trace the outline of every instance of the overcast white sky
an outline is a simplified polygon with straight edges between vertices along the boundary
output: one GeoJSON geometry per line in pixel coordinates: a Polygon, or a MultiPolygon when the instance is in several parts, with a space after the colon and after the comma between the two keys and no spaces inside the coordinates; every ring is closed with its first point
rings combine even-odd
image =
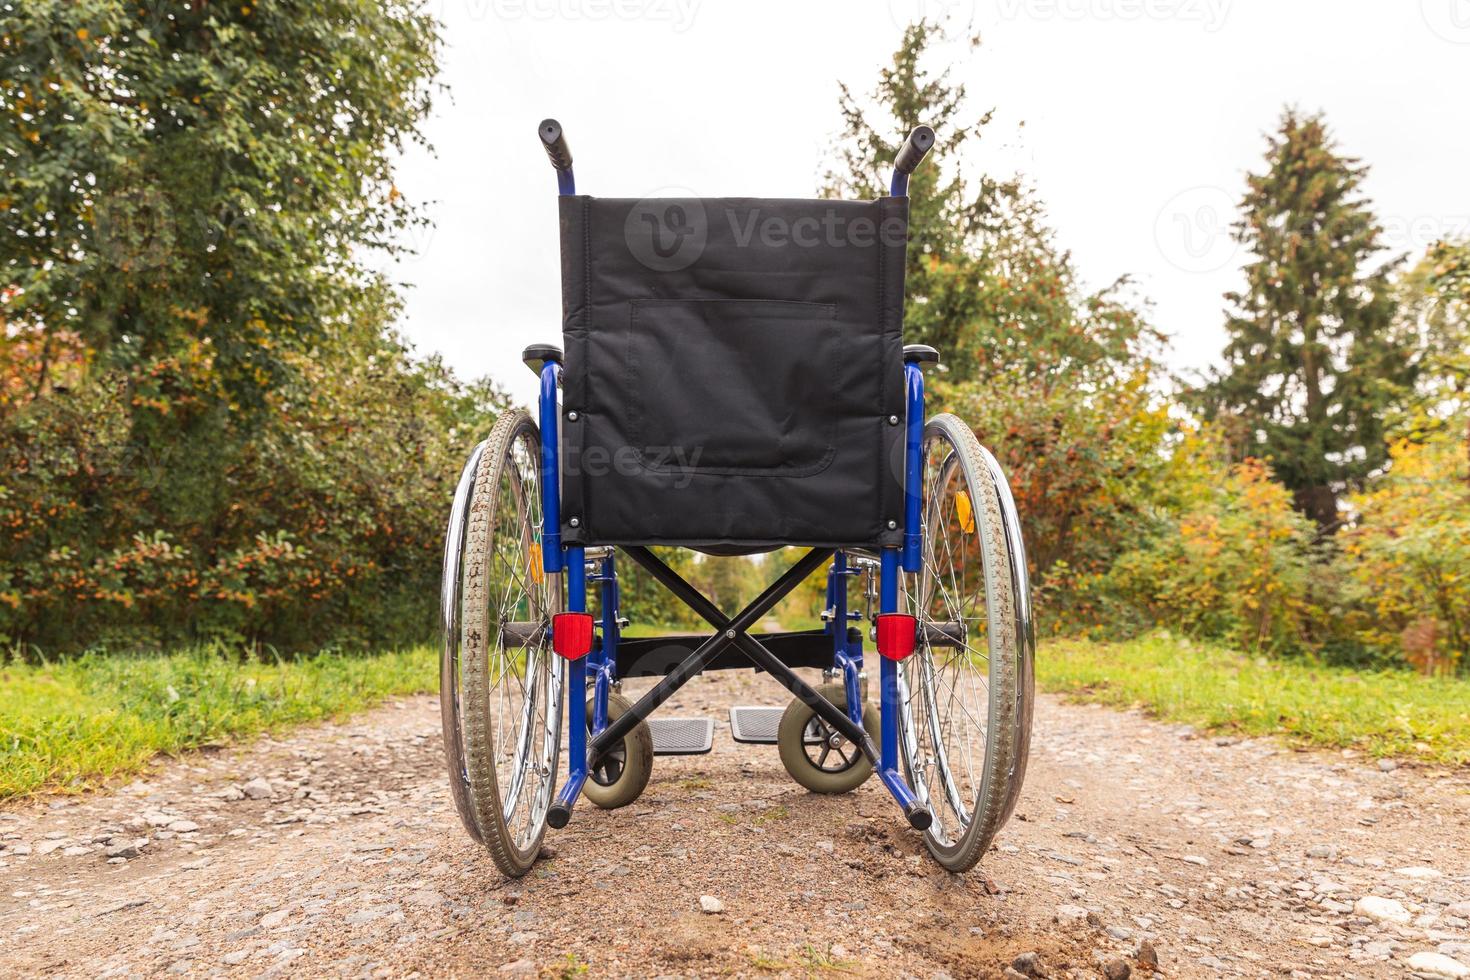
{"type": "Polygon", "coordinates": [[[411,152],[401,164],[398,187],[427,206],[435,230],[414,240],[418,252],[388,270],[408,288],[405,333],[423,354],[438,350],[463,377],[489,374],[529,402],[535,381],[518,361],[523,345],[560,338],[555,179],[533,131],[541,118],[554,115],[566,127],[581,193],[634,197],[663,194],[811,197],[837,127],[837,82],[866,93],[895,49],[903,24],[921,12],[975,23],[985,42],[976,52],[961,44],[935,53],[967,84],[975,113],[994,106],[997,116],[966,168],[1027,174],[1088,286],[1098,287],[1128,273],[1172,340],[1171,363],[1180,370],[1205,366],[1221,347],[1221,293],[1238,284],[1241,259],[1227,235],[1247,170],[1260,167],[1264,138],[1286,103],[1326,112],[1342,148],[1373,167],[1366,187],[1396,249],[1417,252],[1442,234],[1470,235],[1470,0],[878,0],[871,2],[768,0],[428,0],[445,27],[444,94],[425,130],[436,153],[411,152]]]}

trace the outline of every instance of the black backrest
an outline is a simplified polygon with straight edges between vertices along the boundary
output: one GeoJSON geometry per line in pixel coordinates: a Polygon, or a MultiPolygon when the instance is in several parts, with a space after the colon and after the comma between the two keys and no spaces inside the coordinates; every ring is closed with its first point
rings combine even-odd
{"type": "Polygon", "coordinates": [[[562,426],[562,532],[567,543],[739,547],[785,545],[843,546],[897,544],[902,507],[902,424],[902,319],[907,200],[615,199],[569,196],[560,199],[565,351],[562,426]]]}

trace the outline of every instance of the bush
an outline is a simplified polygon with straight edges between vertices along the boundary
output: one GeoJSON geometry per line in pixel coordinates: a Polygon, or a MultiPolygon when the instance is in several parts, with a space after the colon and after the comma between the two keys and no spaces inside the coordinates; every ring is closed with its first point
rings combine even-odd
{"type": "Polygon", "coordinates": [[[1311,644],[1313,562],[1312,557],[1313,525],[1292,509],[1289,491],[1272,479],[1268,466],[1260,460],[1247,460],[1231,468],[1224,480],[1205,489],[1202,497],[1166,523],[1148,544],[1123,554],[1106,575],[1100,590],[1134,607],[1153,623],[1170,625],[1194,636],[1224,640],[1241,650],[1271,653],[1300,652],[1311,644]]]}
{"type": "Polygon", "coordinates": [[[487,429],[503,398],[488,387],[459,385],[437,362],[417,362],[381,325],[395,308],[385,301],[361,323],[333,326],[323,346],[290,358],[291,380],[269,393],[265,412],[239,414],[212,397],[213,365],[209,357],[160,359],[138,374],[114,371],[38,397],[0,416],[0,641],[68,652],[99,643],[130,650],[210,638],[309,650],[332,644],[367,647],[420,641],[434,630],[443,524],[463,455],[487,429]]]}
{"type": "Polygon", "coordinates": [[[1419,444],[1401,440],[1391,448],[1392,469],[1367,491],[1350,498],[1360,516],[1357,525],[1343,534],[1340,570],[1347,597],[1357,607],[1353,622],[1358,639],[1373,651],[1399,658],[1425,673],[1451,673],[1465,670],[1470,659],[1470,527],[1470,449],[1462,419],[1419,444]]]}

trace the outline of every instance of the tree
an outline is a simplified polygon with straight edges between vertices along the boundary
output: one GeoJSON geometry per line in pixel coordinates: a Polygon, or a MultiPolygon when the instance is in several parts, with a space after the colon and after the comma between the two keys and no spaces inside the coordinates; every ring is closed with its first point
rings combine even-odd
{"type": "Polygon", "coordinates": [[[35,338],[34,396],[44,391],[55,352],[73,334],[86,346],[97,370],[132,369],[198,343],[214,365],[220,400],[248,408],[284,379],[287,351],[308,345],[328,321],[349,317],[348,307],[369,279],[357,255],[362,247],[392,248],[392,233],[415,218],[392,184],[389,164],[427,111],[438,46],[435,23],[413,0],[317,0],[313,3],[101,0],[3,0],[0,8],[0,216],[0,274],[9,288],[0,297],[8,332],[35,338]]]}
{"type": "Polygon", "coordinates": [[[459,384],[438,362],[415,360],[390,330],[399,306],[391,288],[362,264],[366,249],[393,249],[394,233],[418,218],[392,184],[391,163],[428,111],[439,43],[435,22],[415,0],[133,2],[129,0],[0,0],[0,504],[0,640],[67,649],[101,641],[137,645],[220,636],[293,647],[418,640],[430,630],[444,509],[464,453],[503,396],[488,386],[459,384]]]}
{"type": "Polygon", "coordinates": [[[906,340],[930,343],[941,349],[944,370],[930,374],[930,410],[952,410],[964,418],[1001,461],[1016,494],[1036,579],[1069,590],[1078,578],[1099,575],[1147,519],[1147,502],[1172,423],[1156,397],[1158,335],[1128,296],[1125,278],[1091,294],[1080,287],[1069,253],[1057,246],[1043,209],[1020,177],[981,176],[974,191],[960,174],[959,157],[981,137],[992,113],[968,114],[965,88],[925,70],[926,54],[944,32],[929,22],[910,25],[870,99],[859,101],[845,85],[842,91],[843,138],[823,189],[827,194],[866,195],[888,174],[899,137],[920,122],[936,128],[936,150],[909,182],[911,224],[904,325],[906,340]]]}
{"type": "Polygon", "coordinates": [[[1416,370],[1412,339],[1395,328],[1391,262],[1376,262],[1382,231],[1360,190],[1367,168],[1338,152],[1322,117],[1288,110],[1268,144],[1265,171],[1250,175],[1235,236],[1252,252],[1244,290],[1230,293],[1224,368],[1216,369],[1196,399],[1207,418],[1236,417],[1239,421],[1238,457],[1269,457],[1279,478],[1292,492],[1295,506],[1326,532],[1339,526],[1339,495],[1383,467],[1388,460],[1384,418],[1412,386],[1416,370]]]}
{"type": "Polygon", "coordinates": [[[1417,350],[1422,354],[1412,411],[1398,428],[1415,441],[1461,414],[1470,406],[1470,319],[1470,243],[1442,241],[1430,247],[1426,254],[1400,277],[1396,285],[1399,329],[1413,339],[1417,350]]]}

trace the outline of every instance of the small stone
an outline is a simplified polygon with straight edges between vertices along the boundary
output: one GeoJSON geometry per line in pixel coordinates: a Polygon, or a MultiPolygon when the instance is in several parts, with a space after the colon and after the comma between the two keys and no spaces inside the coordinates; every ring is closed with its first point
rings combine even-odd
{"type": "Polygon", "coordinates": [[[1079,906],[1068,904],[1062,904],[1055,907],[1055,915],[1056,919],[1063,922],[1082,921],[1086,919],[1089,911],[1079,906]]]}
{"type": "Polygon", "coordinates": [[[1458,961],[1441,953],[1424,951],[1413,954],[1408,961],[1409,969],[1420,975],[1451,980],[1462,980],[1470,977],[1470,968],[1458,961]]]}
{"type": "Polygon", "coordinates": [[[241,789],[245,796],[254,800],[270,799],[275,792],[269,781],[262,777],[257,777],[244,784],[241,789]]]}
{"type": "Polygon", "coordinates": [[[410,894],[404,899],[409,906],[424,907],[436,907],[446,905],[447,901],[441,893],[431,890],[420,890],[410,894]]]}
{"type": "Polygon", "coordinates": [[[1354,906],[1354,912],[1361,916],[1379,921],[1384,921],[1406,926],[1412,919],[1411,913],[1398,900],[1369,895],[1358,900],[1354,906]]]}
{"type": "Polygon", "coordinates": [[[1113,925],[1109,925],[1105,931],[1110,938],[1121,941],[1125,941],[1131,939],[1133,934],[1132,931],[1123,926],[1113,925]]]}
{"type": "Polygon", "coordinates": [[[1378,760],[1377,766],[1380,771],[1387,772],[1393,771],[1398,768],[1398,764],[1395,760],[1387,758],[1383,758],[1378,760]]]}
{"type": "Polygon", "coordinates": [[[92,852],[93,848],[85,845],[74,845],[63,848],[62,855],[68,857],[76,857],[83,856],[92,852]]]}
{"type": "Polygon", "coordinates": [[[1159,971],[1159,961],[1157,952],[1151,942],[1145,939],[1141,941],[1135,954],[1135,958],[1141,968],[1150,971],[1159,971]]]}
{"type": "Polygon", "coordinates": [[[1464,918],[1470,918],[1470,901],[1463,901],[1451,904],[1445,909],[1446,914],[1457,917],[1464,918]]]}
{"type": "Polygon", "coordinates": [[[1306,853],[1307,857],[1312,858],[1326,860],[1335,860],[1338,853],[1336,847],[1326,844],[1317,844],[1308,849],[1306,853]]]}
{"type": "Polygon", "coordinates": [[[1395,873],[1401,876],[1417,880],[1429,880],[1442,877],[1442,872],[1430,867],[1420,866],[1413,866],[1396,869],[1395,873]]]}
{"type": "Polygon", "coordinates": [[[538,933],[532,932],[513,932],[510,937],[510,942],[514,944],[528,944],[536,942],[540,937],[538,933]]]}
{"type": "Polygon", "coordinates": [[[222,961],[228,965],[236,965],[244,961],[249,955],[249,951],[241,949],[229,952],[222,956],[222,961]]]}
{"type": "Polygon", "coordinates": [[[1204,857],[1196,855],[1186,855],[1182,858],[1183,862],[1198,866],[1207,866],[1209,862],[1204,857]]]}
{"type": "Polygon", "coordinates": [[[535,963],[528,959],[520,959],[504,964],[499,968],[499,972],[512,975],[529,975],[538,972],[535,963]]]}
{"type": "Polygon", "coordinates": [[[31,844],[22,842],[18,842],[10,845],[10,853],[15,856],[25,856],[30,855],[34,852],[31,844]]]}
{"type": "Polygon", "coordinates": [[[826,840],[816,842],[815,849],[829,855],[834,853],[834,845],[832,841],[824,841],[826,840]]]}
{"type": "Polygon", "coordinates": [[[725,912],[725,905],[721,900],[713,896],[707,895],[701,895],[699,899],[699,904],[702,912],[708,914],[719,914],[725,912]]]}
{"type": "Polygon", "coordinates": [[[52,839],[37,842],[34,849],[36,855],[46,855],[64,846],[64,840],[52,839]]]}
{"type": "Polygon", "coordinates": [[[1131,967],[1123,960],[1119,958],[1111,958],[1103,964],[1103,974],[1106,980],[1128,980],[1132,972],[1131,967]]]}
{"type": "Polygon", "coordinates": [[[1033,950],[1019,954],[1012,962],[1010,969],[1023,976],[1030,977],[1040,977],[1040,969],[1039,954],[1033,950]]]}
{"type": "Polygon", "coordinates": [[[279,909],[274,911],[267,913],[260,918],[260,925],[267,929],[272,929],[281,925],[287,918],[289,914],[289,910],[285,909],[279,909]]]}
{"type": "Polygon", "coordinates": [[[103,853],[109,858],[118,858],[129,859],[137,857],[149,842],[148,838],[138,838],[115,844],[107,848],[103,853]]]}
{"type": "Polygon", "coordinates": [[[199,824],[192,821],[184,820],[178,820],[172,822],[167,825],[168,830],[175,833],[190,833],[199,830],[199,824]]]}

